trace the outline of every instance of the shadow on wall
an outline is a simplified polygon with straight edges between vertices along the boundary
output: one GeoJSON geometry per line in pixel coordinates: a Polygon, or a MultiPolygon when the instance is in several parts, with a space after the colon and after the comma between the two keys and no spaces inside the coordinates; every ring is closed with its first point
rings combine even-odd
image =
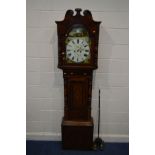
{"type": "Polygon", "coordinates": [[[58,42],[57,33],[57,29],[55,26],[53,36],[51,36],[50,44],[52,45],[52,51],[50,52],[53,52],[54,58],[53,57],[54,65],[54,72],[53,77],[54,75],[53,79],[54,77],[54,82],[53,84],[54,88],[61,88],[63,85],[63,81],[62,77],[63,79],[62,69],[61,71],[58,67],[58,42]]]}
{"type": "Polygon", "coordinates": [[[55,26],[53,36],[51,36],[50,44],[52,44],[52,51],[51,52],[55,53],[53,54],[54,56],[54,72],[57,72],[61,70],[57,68],[58,60],[58,42],[57,33],[57,29],[55,26]]]}
{"type": "MultiPolygon", "coordinates": [[[[100,55],[104,55],[103,56],[105,55],[100,53],[104,53],[104,49],[104,45],[109,44],[108,48],[109,52],[109,53],[113,53],[112,52],[113,41],[111,37],[106,30],[102,24],[101,23],[99,37],[98,58],[98,66],[97,70],[94,70],[93,72],[93,76],[92,89],[95,89],[97,91],[96,94],[97,103],[94,108],[93,110],[92,108],[92,113],[94,121],[94,137],[97,133],[97,129],[98,115],[98,110],[97,112],[98,104],[98,90],[100,89],[101,91],[100,98],[103,93],[102,90],[105,85],[105,87],[110,84],[109,83],[108,78],[104,78],[104,74],[103,77],[104,79],[102,81],[102,85],[101,82],[97,80],[97,76],[101,74],[102,73],[104,73],[104,64],[106,63],[102,62],[104,61],[104,57],[101,58],[100,55]],[[102,46],[103,48],[101,48],[102,46]]],[[[107,69],[108,68],[109,71],[109,64],[106,64],[107,69]]],[[[102,108],[102,107],[104,103],[101,104],[101,110],[102,108]]],[[[92,96],[94,96],[93,93],[92,96]]],[[[102,122],[102,119],[101,120],[102,122]]]]}
{"type": "MultiPolygon", "coordinates": [[[[96,70],[94,70],[93,75],[93,80],[92,89],[98,88],[99,89],[101,88],[100,85],[96,79],[96,74],[105,73],[104,70],[104,64],[106,64],[102,61],[104,61],[104,57],[101,58],[100,55],[104,55],[103,56],[105,55],[100,53],[104,53],[104,45],[109,44],[108,49],[109,53],[112,54],[112,47],[114,43],[111,37],[101,23],[99,37],[98,58],[98,69],[96,70]]],[[[108,78],[106,78],[102,81],[104,81],[104,83],[102,83],[102,87],[104,87],[104,85],[106,86],[110,85],[109,84],[108,78]]],[[[108,69],[109,71],[109,65],[107,62],[106,66],[108,69]]]]}

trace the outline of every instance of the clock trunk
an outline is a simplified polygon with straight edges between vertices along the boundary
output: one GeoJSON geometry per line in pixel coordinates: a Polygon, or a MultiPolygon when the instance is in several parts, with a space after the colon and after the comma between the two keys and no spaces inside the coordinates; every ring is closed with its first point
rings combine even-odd
{"type": "Polygon", "coordinates": [[[92,84],[92,71],[90,70],[84,70],[84,71],[79,69],[78,72],[76,69],[75,71],[71,70],[65,70],[63,74],[64,76],[64,94],[65,104],[64,113],[64,117],[62,121],[62,140],[63,148],[72,148],[91,149],[93,144],[93,127],[94,129],[93,120],[91,117],[91,104],[92,84]]]}

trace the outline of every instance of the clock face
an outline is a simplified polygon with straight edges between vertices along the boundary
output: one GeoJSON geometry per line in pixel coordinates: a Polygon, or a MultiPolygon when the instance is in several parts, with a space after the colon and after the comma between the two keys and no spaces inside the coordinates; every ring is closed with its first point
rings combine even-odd
{"type": "Polygon", "coordinates": [[[70,61],[68,62],[76,63],[80,63],[85,62],[85,63],[89,60],[90,56],[90,50],[89,43],[88,43],[86,38],[84,37],[73,37],[73,38],[69,40],[66,46],[66,58],[70,61]]]}

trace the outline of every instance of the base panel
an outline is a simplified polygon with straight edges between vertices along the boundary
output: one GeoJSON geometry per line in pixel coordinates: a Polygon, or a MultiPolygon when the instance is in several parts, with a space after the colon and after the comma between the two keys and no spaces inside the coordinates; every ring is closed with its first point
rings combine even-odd
{"type": "Polygon", "coordinates": [[[93,145],[93,132],[94,124],[93,126],[93,121],[91,118],[91,120],[86,122],[82,121],[67,121],[63,120],[62,123],[62,145],[63,149],[92,149],[93,145]]]}

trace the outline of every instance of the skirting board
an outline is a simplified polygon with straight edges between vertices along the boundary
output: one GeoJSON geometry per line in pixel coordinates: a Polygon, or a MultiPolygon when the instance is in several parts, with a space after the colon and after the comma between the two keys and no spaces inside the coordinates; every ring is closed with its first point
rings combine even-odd
{"type": "MultiPolygon", "coordinates": [[[[26,135],[27,138],[25,139],[30,140],[38,140],[53,141],[61,141],[61,134],[59,133],[42,132],[41,132],[28,132],[26,135]]],[[[105,134],[107,135],[101,134],[100,137],[101,138],[106,142],[129,142],[129,137],[128,135],[112,134],[105,134]]],[[[94,135],[94,138],[98,137],[96,136],[98,135],[94,135]]]]}

